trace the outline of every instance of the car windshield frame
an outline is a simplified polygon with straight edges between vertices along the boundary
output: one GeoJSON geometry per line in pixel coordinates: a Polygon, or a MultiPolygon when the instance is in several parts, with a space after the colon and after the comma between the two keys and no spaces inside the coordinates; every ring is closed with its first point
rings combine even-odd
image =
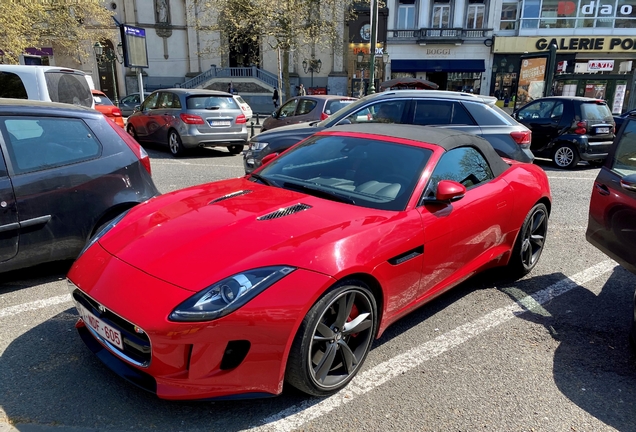
{"type": "Polygon", "coordinates": [[[412,145],[393,142],[389,136],[385,139],[347,134],[320,134],[312,137],[279,156],[261,169],[253,179],[274,187],[278,187],[298,191],[321,198],[379,210],[404,211],[423,173],[433,154],[433,150],[424,146],[412,145]]]}

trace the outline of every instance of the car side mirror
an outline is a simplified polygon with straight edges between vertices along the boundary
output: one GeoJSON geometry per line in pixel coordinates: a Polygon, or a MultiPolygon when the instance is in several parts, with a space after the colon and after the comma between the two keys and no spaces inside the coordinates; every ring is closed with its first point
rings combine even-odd
{"type": "Polygon", "coordinates": [[[513,112],[511,116],[515,119],[518,119],[518,114],[517,112],[513,112]]]}
{"type": "Polygon", "coordinates": [[[621,187],[626,190],[628,190],[634,192],[636,191],[636,174],[631,174],[624,177],[620,180],[621,187]]]}
{"type": "Polygon", "coordinates": [[[455,181],[449,180],[441,180],[438,184],[436,193],[435,197],[436,201],[445,202],[453,202],[463,198],[466,192],[466,187],[459,183],[455,181]]]}
{"type": "Polygon", "coordinates": [[[279,154],[277,153],[272,153],[267,155],[262,159],[261,164],[263,166],[267,164],[278,157],[279,154]]]}
{"type": "Polygon", "coordinates": [[[140,105],[136,105],[133,110],[133,112],[139,112],[140,110],[140,105]]]}
{"type": "Polygon", "coordinates": [[[337,124],[340,125],[344,125],[351,124],[351,123],[350,119],[346,118],[342,120],[337,124]]]}
{"type": "Polygon", "coordinates": [[[277,118],[278,116],[278,112],[275,110],[276,111],[272,112],[272,118],[277,118]]]}

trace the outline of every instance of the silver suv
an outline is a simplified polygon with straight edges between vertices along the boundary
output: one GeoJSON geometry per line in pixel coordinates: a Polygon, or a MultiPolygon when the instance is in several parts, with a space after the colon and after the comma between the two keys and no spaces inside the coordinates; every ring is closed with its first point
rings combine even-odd
{"type": "Polygon", "coordinates": [[[408,124],[450,128],[481,136],[489,142],[500,156],[524,162],[532,162],[534,157],[530,149],[531,131],[495,105],[496,98],[460,92],[426,90],[393,90],[367,96],[348,105],[322,121],[297,124],[278,128],[258,134],[250,140],[249,147],[244,156],[244,169],[247,174],[261,166],[263,157],[273,153],[279,153],[315,133],[337,125],[377,123],[408,124]]]}
{"type": "Polygon", "coordinates": [[[227,147],[230,153],[235,154],[241,153],[248,139],[247,118],[230,93],[209,90],[172,88],[158,90],[150,94],[128,119],[126,129],[138,141],[156,142],[167,145],[174,156],[182,156],[189,148],[220,146],[227,147]]]}

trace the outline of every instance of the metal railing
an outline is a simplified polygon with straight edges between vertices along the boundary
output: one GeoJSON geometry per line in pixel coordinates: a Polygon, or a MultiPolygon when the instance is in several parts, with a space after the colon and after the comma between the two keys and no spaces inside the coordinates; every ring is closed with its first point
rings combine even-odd
{"type": "Polygon", "coordinates": [[[215,78],[255,78],[272,87],[276,88],[278,82],[276,75],[261,69],[255,66],[249,67],[234,67],[222,68],[214,67],[191,79],[181,83],[178,87],[191,89],[196,88],[204,84],[208,81],[215,78]]]}
{"type": "Polygon", "coordinates": [[[419,29],[397,29],[388,31],[388,39],[396,40],[431,41],[447,40],[450,41],[460,41],[470,39],[489,38],[493,29],[474,29],[452,28],[421,28],[419,29]]]}

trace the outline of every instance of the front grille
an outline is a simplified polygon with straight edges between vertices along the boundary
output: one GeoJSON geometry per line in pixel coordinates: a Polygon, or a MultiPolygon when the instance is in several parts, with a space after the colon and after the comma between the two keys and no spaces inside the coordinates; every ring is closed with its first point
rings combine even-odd
{"type": "Polygon", "coordinates": [[[115,354],[121,354],[144,366],[150,365],[151,357],[151,343],[146,333],[137,333],[134,329],[135,325],[108,310],[101,312],[98,307],[98,303],[80,290],[75,289],[72,294],[75,301],[81,304],[91,312],[91,313],[110,326],[120,331],[122,336],[124,348],[121,350],[116,347],[111,347],[116,351],[115,354]]]}
{"type": "Polygon", "coordinates": [[[285,208],[280,209],[271,213],[258,217],[257,220],[269,220],[283,217],[288,216],[295,213],[306,210],[312,207],[306,204],[299,203],[292,206],[285,208]]]}
{"type": "Polygon", "coordinates": [[[235,197],[247,194],[252,192],[252,190],[240,190],[220,197],[213,200],[208,204],[213,204],[235,197]]]}

